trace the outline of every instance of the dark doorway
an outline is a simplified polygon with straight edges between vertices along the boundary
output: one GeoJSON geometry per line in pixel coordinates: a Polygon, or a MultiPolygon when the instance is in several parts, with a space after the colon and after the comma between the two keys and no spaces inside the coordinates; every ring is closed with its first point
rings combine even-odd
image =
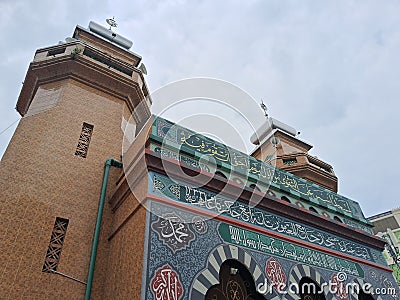
{"type": "Polygon", "coordinates": [[[210,287],[205,296],[205,300],[266,300],[261,294],[257,292],[254,280],[248,269],[243,264],[236,260],[232,259],[229,259],[222,263],[219,274],[219,284],[210,287]]]}
{"type": "Polygon", "coordinates": [[[299,285],[299,289],[301,300],[326,300],[325,297],[324,293],[319,284],[315,282],[315,281],[308,277],[304,277],[300,280],[299,285]]]}
{"type": "Polygon", "coordinates": [[[361,288],[358,294],[358,300],[374,300],[374,299],[371,294],[364,292],[361,288]]]}

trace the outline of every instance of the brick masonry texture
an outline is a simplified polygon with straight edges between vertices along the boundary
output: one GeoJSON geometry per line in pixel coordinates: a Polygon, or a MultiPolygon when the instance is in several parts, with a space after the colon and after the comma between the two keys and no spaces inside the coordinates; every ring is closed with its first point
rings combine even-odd
{"type": "MultiPolygon", "coordinates": [[[[58,271],[69,275],[81,280],[86,281],[93,235],[102,181],[105,160],[110,157],[120,159],[123,134],[121,128],[122,115],[129,111],[123,101],[71,79],[61,81],[44,85],[42,89],[62,88],[63,92],[57,106],[41,112],[22,118],[1,162],[0,169],[0,259],[1,263],[0,282],[0,299],[82,299],[85,291],[85,285],[57,275],[41,272],[53,225],[57,216],[70,219],[61,256],[58,271]],[[88,152],[87,158],[74,156],[83,122],[95,125],[88,152]]],[[[138,265],[137,259],[143,255],[143,250],[126,257],[120,252],[119,243],[128,238],[134,241],[131,247],[142,246],[136,230],[131,232],[123,230],[109,244],[106,237],[111,225],[112,213],[107,204],[105,209],[92,295],[92,299],[102,299],[106,274],[120,274],[114,268],[120,269],[124,261],[138,265]],[[116,255],[116,260],[108,266],[107,259],[116,255]]],[[[108,195],[112,193],[121,171],[113,168],[110,173],[108,195]]],[[[130,221],[133,227],[143,230],[144,225],[134,224],[140,220],[130,221]]],[[[123,294],[129,291],[119,291],[123,294]]]]}

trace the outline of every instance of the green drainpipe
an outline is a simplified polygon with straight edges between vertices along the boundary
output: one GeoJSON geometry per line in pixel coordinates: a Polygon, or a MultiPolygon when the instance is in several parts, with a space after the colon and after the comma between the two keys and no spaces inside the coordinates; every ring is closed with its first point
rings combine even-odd
{"type": "Polygon", "coordinates": [[[92,284],[94,272],[96,258],[101,224],[106,194],[109,172],[111,166],[119,168],[122,168],[122,163],[112,158],[106,159],[105,166],[103,180],[100,198],[96,223],[92,247],[90,262],[88,274],[86,290],[85,296],[85,300],[90,300],[91,294],[92,284]]]}

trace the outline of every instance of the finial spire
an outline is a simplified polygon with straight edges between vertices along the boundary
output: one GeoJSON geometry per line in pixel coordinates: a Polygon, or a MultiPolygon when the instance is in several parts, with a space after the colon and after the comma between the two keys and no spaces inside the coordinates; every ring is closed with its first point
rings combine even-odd
{"type": "Polygon", "coordinates": [[[113,28],[111,27],[117,27],[118,25],[115,20],[113,15],[112,19],[108,18],[109,19],[106,19],[107,24],[110,25],[109,31],[110,30],[113,28]]]}
{"type": "Polygon", "coordinates": [[[264,104],[262,98],[261,101],[260,106],[263,111],[264,111],[265,117],[268,117],[267,108],[268,107],[264,104]]]}

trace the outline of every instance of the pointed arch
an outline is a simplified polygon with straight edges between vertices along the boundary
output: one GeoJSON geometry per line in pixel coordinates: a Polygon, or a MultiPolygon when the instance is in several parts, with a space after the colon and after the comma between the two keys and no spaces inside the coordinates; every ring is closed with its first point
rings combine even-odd
{"type": "MultiPolygon", "coordinates": [[[[373,285],[368,282],[367,282],[360,278],[356,278],[350,283],[353,284],[359,287],[360,289],[367,286],[367,284],[371,287],[373,287],[373,285]]],[[[359,297],[359,295],[361,294],[354,290],[352,293],[350,290],[349,295],[349,300],[361,300],[359,297]]],[[[381,296],[377,295],[374,295],[366,294],[369,295],[374,299],[378,300],[382,300],[381,296]]]]}
{"type": "Polygon", "coordinates": [[[226,259],[221,266],[219,276],[219,284],[214,285],[209,288],[205,296],[206,300],[217,300],[239,299],[243,300],[247,299],[260,300],[265,300],[262,294],[258,292],[254,281],[251,274],[244,264],[238,260],[234,259],[226,259]]]}
{"type": "MultiPolygon", "coordinates": [[[[293,286],[298,286],[301,280],[306,277],[317,283],[319,286],[323,287],[324,295],[327,300],[337,300],[330,292],[329,294],[329,289],[326,283],[326,280],[322,277],[320,273],[310,266],[301,264],[296,264],[291,270],[288,277],[288,287],[293,286]]],[[[300,299],[300,294],[294,289],[289,289],[287,294],[284,296],[288,300],[296,300],[300,299]]]]}
{"type": "MultiPolygon", "coordinates": [[[[237,260],[246,267],[252,276],[255,284],[264,283],[266,279],[264,273],[258,264],[251,255],[241,248],[233,245],[220,245],[211,252],[207,260],[206,268],[199,272],[192,284],[190,294],[191,292],[190,299],[194,300],[201,299],[203,300],[209,288],[214,285],[219,284],[219,275],[221,266],[223,262],[229,259],[233,259],[237,260]]],[[[275,300],[281,299],[275,293],[269,294],[268,299],[275,300]]]]}

